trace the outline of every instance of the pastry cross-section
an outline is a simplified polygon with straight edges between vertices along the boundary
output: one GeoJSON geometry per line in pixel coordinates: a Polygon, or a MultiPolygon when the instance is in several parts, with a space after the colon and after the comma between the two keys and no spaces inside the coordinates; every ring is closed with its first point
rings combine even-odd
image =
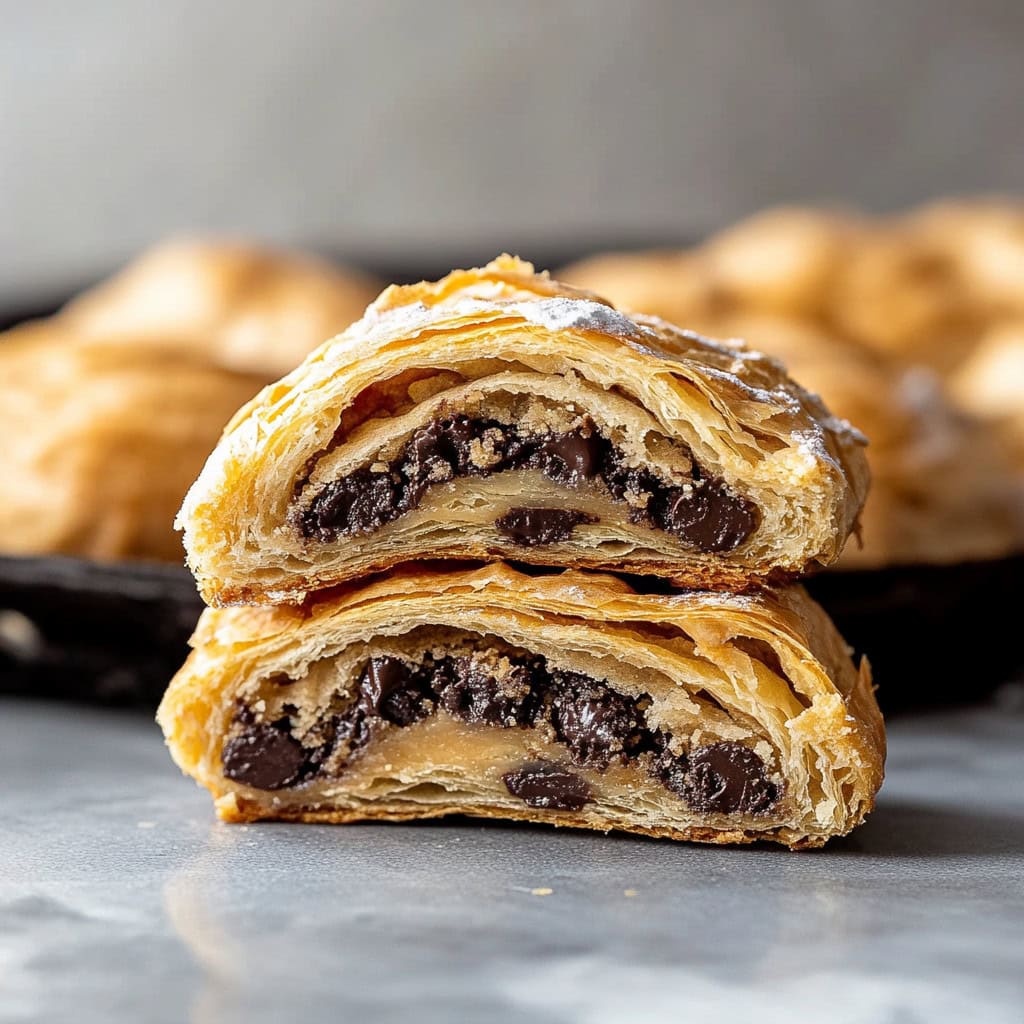
{"type": "Polygon", "coordinates": [[[468,558],[626,571],[662,576],[685,585],[736,590],[789,578],[837,557],[859,514],[868,482],[861,437],[786,376],[779,363],[736,345],[712,342],[652,318],[620,313],[597,297],[559,284],[516,259],[504,257],[479,270],[455,272],[439,282],[387,289],[359,323],[312,354],[300,368],[265,390],[237,414],[188,496],[179,517],[191,566],[210,604],[299,602],[308,593],[410,560],[468,558]]]}
{"type": "Polygon", "coordinates": [[[573,571],[531,576],[500,564],[474,570],[423,565],[400,568],[387,577],[327,591],[302,607],[208,609],[199,625],[192,654],[169,688],[158,716],[177,764],[212,791],[220,817],[237,821],[272,819],[327,822],[428,817],[459,813],[716,842],[776,841],[793,847],[816,846],[855,827],[871,808],[883,774],[884,736],[866,662],[857,669],[827,617],[798,587],[759,596],[700,592],[646,593],[615,577],[573,571]]]}

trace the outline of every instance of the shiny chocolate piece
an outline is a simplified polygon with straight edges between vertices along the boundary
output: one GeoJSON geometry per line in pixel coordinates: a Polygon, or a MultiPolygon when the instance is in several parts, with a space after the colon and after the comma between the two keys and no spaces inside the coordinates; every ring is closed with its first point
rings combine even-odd
{"type": "Polygon", "coordinates": [[[598,518],[573,509],[544,508],[520,508],[512,508],[508,513],[495,520],[496,530],[518,546],[539,546],[565,541],[571,537],[576,527],[584,523],[596,523],[598,518]]]}
{"type": "Polygon", "coordinates": [[[385,721],[400,726],[410,725],[429,714],[431,707],[425,682],[420,678],[399,658],[383,656],[370,659],[360,679],[361,705],[366,715],[379,717],[385,721]]]}
{"type": "Polygon", "coordinates": [[[551,762],[539,761],[525,765],[521,768],[503,775],[502,779],[509,793],[521,799],[530,807],[550,810],[579,811],[592,800],[591,788],[582,778],[551,762]]]}
{"type": "Polygon", "coordinates": [[[759,756],[749,748],[737,742],[720,742],[695,749],[690,755],[685,798],[693,810],[704,813],[715,812],[727,814],[756,814],[768,812],[778,799],[778,789],[766,778],[764,764],[759,756]]]}
{"type": "Polygon", "coordinates": [[[290,735],[286,728],[265,724],[251,724],[226,742],[222,751],[222,763],[225,776],[237,782],[263,790],[275,790],[287,787],[300,777],[307,754],[302,744],[290,735]]]}
{"type": "Polygon", "coordinates": [[[553,672],[554,693],[551,705],[551,720],[559,740],[565,744],[574,763],[604,769],[615,759],[622,760],[640,748],[644,743],[645,720],[635,700],[612,690],[605,684],[578,673],[553,672]]]}
{"type": "Polygon", "coordinates": [[[677,488],[672,491],[659,523],[662,528],[704,552],[719,553],[733,550],[749,537],[757,526],[758,518],[756,507],[745,499],[730,493],[720,480],[703,480],[694,482],[691,488],[677,488]]]}
{"type": "Polygon", "coordinates": [[[599,474],[604,449],[611,447],[594,431],[577,430],[552,436],[541,444],[535,460],[548,478],[564,484],[576,485],[583,481],[591,479],[599,474]]]}
{"type": "Polygon", "coordinates": [[[338,534],[335,524],[344,522],[346,534],[370,533],[396,518],[402,511],[400,506],[401,496],[387,473],[374,473],[367,469],[361,469],[337,481],[332,482],[318,495],[303,521],[306,535],[324,542],[332,541],[338,534]]]}

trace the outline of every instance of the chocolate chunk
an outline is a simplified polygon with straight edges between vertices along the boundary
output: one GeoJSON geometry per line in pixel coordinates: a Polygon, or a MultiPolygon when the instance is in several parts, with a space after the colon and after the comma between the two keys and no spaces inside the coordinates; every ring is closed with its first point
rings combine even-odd
{"type": "Polygon", "coordinates": [[[566,745],[574,763],[605,769],[614,758],[624,759],[641,745],[645,719],[633,699],[612,690],[606,685],[581,674],[566,672],[552,672],[554,692],[551,704],[551,720],[559,740],[566,745]]]}
{"type": "Polygon", "coordinates": [[[704,813],[710,812],[755,814],[768,812],[778,799],[778,788],[766,779],[764,764],[760,757],[749,748],[736,742],[720,742],[695,749],[690,755],[685,797],[692,809],[704,813]]]}
{"type": "Polygon", "coordinates": [[[744,542],[756,528],[758,519],[756,506],[740,496],[731,494],[720,480],[695,481],[687,488],[675,488],[669,491],[661,524],[664,529],[704,552],[726,552],[734,549],[744,542]]]}
{"type": "Polygon", "coordinates": [[[393,520],[400,512],[400,498],[389,473],[372,473],[366,468],[327,485],[313,501],[303,516],[303,528],[306,533],[324,541],[333,540],[339,532],[356,533],[368,533],[393,520]]]}
{"type": "Polygon", "coordinates": [[[444,437],[443,422],[435,421],[414,433],[405,448],[400,468],[401,475],[408,482],[404,505],[411,508],[417,505],[431,483],[449,480],[453,475],[452,461],[449,457],[450,453],[444,437]]]}
{"type": "Polygon", "coordinates": [[[323,762],[331,751],[340,748],[345,748],[344,761],[368,743],[376,727],[383,721],[403,728],[429,715],[433,709],[432,695],[422,673],[398,658],[387,656],[379,656],[369,659],[359,677],[355,699],[341,712],[332,716],[329,729],[330,741],[324,744],[325,751],[319,760],[323,762]]]}
{"type": "Polygon", "coordinates": [[[233,780],[261,790],[276,790],[286,787],[298,779],[304,764],[306,752],[301,743],[289,734],[286,728],[268,724],[251,724],[224,744],[221,757],[224,775],[233,780]]]}
{"type": "Polygon", "coordinates": [[[480,436],[489,425],[487,421],[472,420],[464,414],[434,421],[415,432],[403,450],[401,473],[409,482],[408,506],[415,507],[430,483],[442,482],[456,477],[476,474],[480,471],[471,459],[472,442],[480,436]]]}
{"type": "Polygon", "coordinates": [[[541,443],[535,459],[542,471],[551,479],[563,484],[576,485],[597,475],[600,469],[602,454],[602,438],[594,431],[576,430],[553,435],[547,440],[541,443]]]}
{"type": "Polygon", "coordinates": [[[521,727],[531,724],[537,705],[534,675],[526,665],[512,664],[499,676],[488,668],[488,662],[482,659],[465,656],[446,660],[435,672],[432,684],[441,706],[452,716],[466,722],[511,727],[521,727]]]}
{"type": "Polygon", "coordinates": [[[598,522],[597,518],[576,510],[552,508],[514,508],[494,522],[498,532],[515,544],[523,546],[538,546],[568,540],[578,524],[598,522]]]}
{"type": "Polygon", "coordinates": [[[314,498],[301,517],[301,526],[303,534],[308,537],[314,537],[322,542],[328,542],[334,539],[338,532],[347,528],[349,511],[356,497],[358,482],[354,475],[328,483],[314,498]]]}
{"type": "Polygon", "coordinates": [[[647,469],[627,466],[624,461],[620,452],[613,449],[605,458],[603,469],[603,476],[610,493],[618,500],[629,500],[631,507],[631,518],[635,521],[650,521],[649,508],[665,488],[658,478],[647,469]]]}
{"type": "Polygon", "coordinates": [[[395,487],[388,473],[377,473],[367,472],[358,474],[360,484],[348,510],[347,523],[349,530],[354,533],[365,533],[372,532],[397,517],[399,502],[395,487]]]}
{"type": "MultiPolygon", "coordinates": [[[[439,707],[460,721],[493,727],[520,728],[544,725],[565,748],[572,763],[603,771],[612,763],[636,759],[656,778],[699,813],[760,814],[769,812],[779,799],[779,788],[768,780],[763,760],[746,745],[725,741],[699,747],[686,754],[671,751],[671,735],[648,729],[645,716],[646,701],[614,691],[607,683],[583,674],[550,668],[544,658],[485,646],[470,653],[437,657],[427,654],[419,664],[383,654],[367,660],[359,677],[357,691],[340,712],[328,714],[299,741],[290,734],[290,718],[284,717],[272,724],[258,723],[251,708],[239,705],[234,725],[241,730],[224,744],[222,759],[225,777],[260,789],[273,790],[304,782],[323,772],[328,762],[335,772],[365,745],[385,723],[403,728],[422,720],[439,707]]],[[[576,811],[592,799],[587,782],[558,764],[539,760],[502,776],[508,790],[532,807],[576,811]]]]}
{"type": "Polygon", "coordinates": [[[551,762],[539,761],[527,764],[516,770],[505,774],[502,778],[509,793],[523,800],[528,806],[541,809],[578,811],[592,800],[590,787],[582,778],[551,762]]]}
{"type": "Polygon", "coordinates": [[[368,716],[377,716],[388,722],[400,726],[410,725],[429,714],[431,709],[422,679],[418,678],[403,661],[395,657],[382,656],[371,658],[360,677],[360,705],[368,716]]]}

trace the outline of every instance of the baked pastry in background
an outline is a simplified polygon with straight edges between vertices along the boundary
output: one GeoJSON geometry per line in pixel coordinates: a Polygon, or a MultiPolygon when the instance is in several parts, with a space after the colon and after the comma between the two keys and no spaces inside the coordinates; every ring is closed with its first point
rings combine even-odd
{"type": "Polygon", "coordinates": [[[339,333],[360,316],[380,288],[368,275],[334,266],[313,256],[239,242],[204,240],[177,240],[158,245],[135,260],[118,274],[71,301],[60,315],[76,333],[106,340],[125,338],[138,345],[150,340],[162,346],[172,337],[204,358],[234,370],[261,375],[266,383],[289,371],[325,339],[339,333]]]}
{"type": "Polygon", "coordinates": [[[714,235],[695,256],[702,265],[708,288],[713,292],[718,312],[753,310],[807,320],[816,320],[824,314],[844,260],[848,259],[863,233],[863,227],[853,218],[835,211],[793,207],[767,209],[714,235]]]}
{"type": "Polygon", "coordinates": [[[1016,466],[1024,472],[1024,317],[1017,320],[1009,320],[994,327],[984,336],[971,355],[950,380],[950,392],[959,405],[984,422],[1006,442],[1014,454],[1016,466]]]}
{"type": "Polygon", "coordinates": [[[984,198],[972,200],[947,200],[927,205],[911,213],[908,219],[914,230],[956,263],[959,277],[987,322],[1024,313],[1024,200],[1005,198],[984,198]]]}
{"type": "Polygon", "coordinates": [[[861,232],[860,223],[838,212],[793,207],[768,209],[710,237],[704,245],[688,250],[657,250],[598,254],[561,269],[557,275],[569,283],[608,295],[619,308],[651,310],[682,327],[735,315],[764,314],[804,323],[807,327],[820,326],[844,258],[849,254],[861,232]]]}
{"type": "Polygon", "coordinates": [[[568,288],[508,256],[480,269],[454,272],[439,282],[389,288],[346,333],[323,346],[291,374],[259,395],[234,417],[179,514],[191,566],[208,603],[299,601],[309,592],[411,559],[499,558],[661,575],[686,585],[737,589],[794,576],[837,559],[862,507],[868,482],[861,437],[784,374],[780,364],[734,344],[711,342],[650,317],[625,316],[596,296],[568,288]]]}
{"type": "Polygon", "coordinates": [[[570,283],[597,289],[623,308],[659,311],[686,327],[700,317],[756,313],[782,315],[903,362],[926,364],[944,373],[953,369],[968,356],[988,328],[1005,317],[1019,315],[1024,307],[1024,202],[1005,199],[940,201],[895,217],[875,218],[837,210],[791,207],[769,209],[716,234],[700,246],[687,250],[598,255],[563,269],[558,275],[570,283]],[[657,280],[671,277],[676,280],[675,294],[658,296],[657,280]]]}
{"type": "Polygon", "coordinates": [[[263,379],[216,366],[172,343],[84,340],[68,331],[61,321],[51,320],[26,324],[0,337],[0,477],[4,482],[0,503],[0,551],[8,555],[69,554],[104,560],[131,558],[182,561],[182,548],[171,522],[184,494],[231,414],[260,387],[263,379]]]}
{"type": "Polygon", "coordinates": [[[199,623],[192,654],[163,699],[158,718],[177,764],[212,792],[220,817],[235,822],[268,818],[321,822],[434,817],[456,812],[719,843],[770,839],[794,847],[817,846],[854,828],[870,810],[882,778],[884,735],[866,662],[857,670],[827,617],[799,588],[745,597],[710,593],[639,594],[618,578],[581,573],[529,576],[499,564],[474,571],[424,565],[319,595],[303,607],[209,609],[199,623]]]}

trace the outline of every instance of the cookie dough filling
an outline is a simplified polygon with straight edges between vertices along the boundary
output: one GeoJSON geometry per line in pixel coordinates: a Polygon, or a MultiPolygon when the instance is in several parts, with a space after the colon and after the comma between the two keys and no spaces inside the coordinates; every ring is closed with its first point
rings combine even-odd
{"type": "MultiPolygon", "coordinates": [[[[758,508],[690,458],[690,478],[682,483],[669,483],[650,467],[639,466],[588,421],[566,432],[531,432],[495,419],[459,414],[436,418],[416,430],[394,458],[365,466],[328,483],[292,517],[303,538],[329,543],[344,537],[371,533],[419,506],[432,487],[464,477],[487,477],[507,471],[535,470],[564,487],[578,490],[588,483],[627,507],[630,522],[666,532],[700,552],[721,553],[735,550],[749,538],[759,524],[758,508]]],[[[500,535],[517,546],[536,546],[567,540],[579,526],[600,521],[582,509],[537,509],[525,505],[510,510],[494,522],[500,535]]]]}
{"type": "MultiPolygon", "coordinates": [[[[264,685],[262,699],[238,706],[220,757],[226,778],[263,791],[285,790],[343,778],[358,768],[361,757],[374,742],[440,715],[468,725],[505,730],[534,730],[553,756],[528,760],[500,776],[507,792],[534,809],[578,811],[594,799],[585,774],[603,773],[614,765],[631,765],[678,796],[693,812],[758,817],[771,813],[780,798],[780,786],[771,779],[761,755],[735,739],[710,741],[707,731],[679,737],[648,720],[653,700],[647,695],[631,696],[616,690],[605,680],[555,667],[545,657],[503,644],[496,638],[461,639],[411,655],[374,655],[355,667],[357,685],[343,695],[336,690],[312,715],[289,701],[289,682],[264,685]]],[[[322,662],[316,671],[331,672],[331,665],[322,662]]]]}

